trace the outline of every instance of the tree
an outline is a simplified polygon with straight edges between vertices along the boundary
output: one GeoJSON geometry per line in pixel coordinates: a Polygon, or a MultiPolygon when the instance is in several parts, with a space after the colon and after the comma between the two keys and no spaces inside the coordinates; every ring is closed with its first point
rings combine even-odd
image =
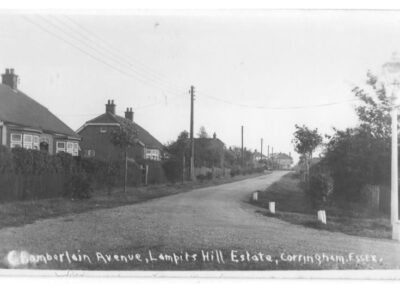
{"type": "Polygon", "coordinates": [[[178,172],[182,175],[182,182],[185,178],[186,160],[190,159],[189,158],[189,145],[190,147],[189,133],[185,130],[178,135],[177,140],[169,143],[166,147],[168,153],[172,155],[172,159],[170,159],[168,163],[170,167],[174,167],[174,169],[168,169],[168,172],[171,179],[175,180],[178,172]],[[178,168],[181,167],[181,169],[178,168]]]}
{"type": "Polygon", "coordinates": [[[367,76],[366,87],[374,93],[372,94],[359,87],[352,88],[352,91],[356,97],[360,100],[361,104],[356,107],[355,110],[361,123],[359,127],[365,131],[371,133],[372,136],[376,138],[390,138],[391,134],[391,118],[390,114],[391,106],[391,101],[386,92],[384,85],[379,83],[378,77],[367,71],[367,76]]]}
{"type": "Polygon", "coordinates": [[[306,171],[305,179],[307,188],[309,188],[309,173],[310,167],[309,163],[313,153],[318,146],[322,143],[322,137],[317,128],[312,130],[307,127],[308,126],[302,125],[304,126],[299,126],[296,124],[295,126],[296,130],[294,133],[294,137],[292,141],[295,147],[295,151],[303,156],[305,161],[306,171]]]}
{"type": "Polygon", "coordinates": [[[137,143],[138,139],[136,130],[131,126],[133,125],[123,122],[122,121],[119,128],[114,129],[111,134],[111,142],[116,146],[121,148],[124,155],[125,166],[124,169],[124,192],[126,192],[127,180],[127,170],[128,164],[127,153],[129,148],[130,148],[137,143]]]}
{"type": "Polygon", "coordinates": [[[384,85],[380,83],[378,77],[367,71],[367,76],[366,85],[362,88],[358,86],[352,89],[353,94],[359,99],[359,104],[355,107],[355,111],[361,123],[356,127],[340,130],[334,129],[335,133],[329,138],[329,142],[326,145],[325,156],[323,160],[331,172],[334,182],[334,192],[340,196],[349,199],[359,199],[361,191],[364,185],[368,183],[376,184],[385,183],[390,179],[390,153],[391,119],[390,115],[391,105],[391,100],[387,95],[384,85]]]}
{"type": "Polygon", "coordinates": [[[199,130],[199,133],[197,134],[199,138],[209,138],[209,136],[204,126],[201,126],[199,130]]]}

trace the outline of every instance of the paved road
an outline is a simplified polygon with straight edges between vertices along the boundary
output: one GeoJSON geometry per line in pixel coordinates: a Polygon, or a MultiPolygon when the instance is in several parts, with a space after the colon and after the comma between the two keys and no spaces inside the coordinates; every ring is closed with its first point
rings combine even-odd
{"type": "MultiPolygon", "coordinates": [[[[234,249],[255,252],[261,251],[278,257],[282,253],[293,255],[309,255],[326,253],[328,255],[347,255],[352,252],[359,254],[376,254],[382,263],[377,264],[368,262],[365,267],[380,267],[393,268],[400,267],[400,245],[394,241],[363,238],[313,229],[287,223],[278,219],[264,216],[256,212],[256,208],[247,202],[252,191],[265,189],[287,172],[275,172],[270,175],[266,175],[233,183],[194,190],[190,192],[161,198],[138,204],[109,209],[105,209],[40,221],[21,227],[0,229],[0,257],[4,257],[10,250],[26,250],[31,253],[40,254],[48,252],[55,253],[66,251],[100,252],[143,250],[151,249],[159,251],[209,250],[216,249],[227,251],[234,249]]],[[[332,262],[330,267],[340,267],[332,262]]]]}

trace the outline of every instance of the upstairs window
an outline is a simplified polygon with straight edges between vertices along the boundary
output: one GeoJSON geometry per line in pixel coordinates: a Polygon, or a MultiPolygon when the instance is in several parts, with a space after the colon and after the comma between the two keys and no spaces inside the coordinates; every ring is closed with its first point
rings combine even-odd
{"type": "Polygon", "coordinates": [[[95,157],[95,150],[94,150],[88,149],[90,150],[85,150],[85,154],[84,152],[85,157],[95,157]]]}
{"type": "Polygon", "coordinates": [[[100,133],[106,133],[107,132],[107,128],[105,127],[100,127],[100,133]]]}

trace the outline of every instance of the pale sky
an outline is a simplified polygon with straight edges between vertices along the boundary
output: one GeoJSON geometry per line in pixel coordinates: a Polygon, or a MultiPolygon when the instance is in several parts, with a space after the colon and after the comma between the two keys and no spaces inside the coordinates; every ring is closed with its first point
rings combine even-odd
{"type": "Polygon", "coordinates": [[[343,128],[357,125],[354,109],[352,87],[365,82],[367,69],[377,73],[395,50],[400,50],[400,12],[314,11],[218,12],[151,12],[145,13],[105,14],[59,14],[54,15],[36,14],[1,14],[0,19],[0,70],[13,67],[20,78],[20,89],[49,109],[73,129],[77,130],[84,122],[104,113],[106,100],[114,98],[118,114],[123,116],[126,107],[133,107],[135,121],[150,132],[163,143],[173,140],[183,130],[189,130],[190,104],[188,90],[192,84],[196,89],[195,114],[195,134],[203,125],[211,136],[213,132],[228,146],[240,146],[240,127],[245,126],[245,147],[260,150],[260,139],[264,137],[264,154],[269,144],[277,152],[294,153],[292,142],[295,123],[319,129],[323,133],[331,133],[331,127],[343,128]],[[327,106],[322,105],[343,102],[327,106]]]}

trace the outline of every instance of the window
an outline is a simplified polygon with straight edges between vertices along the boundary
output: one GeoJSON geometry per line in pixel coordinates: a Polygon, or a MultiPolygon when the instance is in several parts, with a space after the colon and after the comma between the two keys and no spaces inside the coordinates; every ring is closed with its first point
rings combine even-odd
{"type": "Polygon", "coordinates": [[[74,142],[76,143],[73,143],[73,150],[72,155],[74,156],[78,156],[79,151],[79,147],[78,143],[74,142]]]}
{"type": "Polygon", "coordinates": [[[107,131],[106,127],[101,127],[100,129],[100,133],[106,133],[107,131]]]}
{"type": "Polygon", "coordinates": [[[94,157],[95,155],[95,150],[85,150],[85,157],[94,157]]]}
{"type": "Polygon", "coordinates": [[[33,147],[33,136],[29,134],[24,134],[23,137],[23,148],[28,149],[32,149],[33,147]]]}
{"type": "Polygon", "coordinates": [[[39,136],[35,135],[33,137],[33,149],[38,150],[40,149],[39,138],[39,136]]]}
{"type": "Polygon", "coordinates": [[[146,149],[145,152],[145,159],[156,160],[160,160],[160,153],[158,149],[146,149]]]}
{"type": "Polygon", "coordinates": [[[67,147],[66,152],[70,154],[73,154],[73,144],[74,143],[70,142],[65,143],[67,144],[67,147]]]}
{"type": "Polygon", "coordinates": [[[11,138],[10,147],[13,148],[18,147],[22,147],[22,134],[15,133],[11,133],[11,138]]]}
{"type": "Polygon", "coordinates": [[[56,153],[63,152],[67,151],[65,149],[66,144],[65,146],[66,143],[61,141],[57,141],[56,144],[56,153]]]}

